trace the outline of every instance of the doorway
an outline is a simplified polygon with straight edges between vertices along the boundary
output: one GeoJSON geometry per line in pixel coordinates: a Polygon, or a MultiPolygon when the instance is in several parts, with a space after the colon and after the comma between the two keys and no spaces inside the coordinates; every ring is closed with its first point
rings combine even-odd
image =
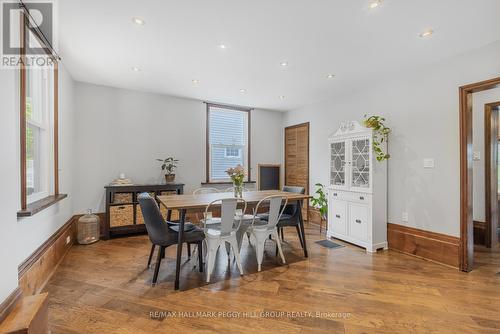
{"type": "MultiPolygon", "coordinates": [[[[305,188],[305,193],[309,195],[309,122],[290,126],[285,128],[284,140],[285,166],[285,185],[292,186],[299,186],[305,188]]],[[[308,215],[309,201],[304,201],[302,211],[303,219],[307,220],[308,215]]]]}
{"type": "Polygon", "coordinates": [[[460,141],[460,255],[460,270],[469,272],[473,269],[474,246],[473,233],[474,228],[472,211],[473,203],[472,192],[473,194],[473,161],[472,128],[473,94],[482,91],[494,89],[500,87],[500,77],[493,79],[479,82],[460,87],[459,91],[460,141]]]}

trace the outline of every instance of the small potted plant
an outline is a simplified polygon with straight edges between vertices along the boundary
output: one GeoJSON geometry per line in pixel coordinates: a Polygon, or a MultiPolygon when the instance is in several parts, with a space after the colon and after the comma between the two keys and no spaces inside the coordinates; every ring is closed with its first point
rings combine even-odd
{"type": "Polygon", "coordinates": [[[327,220],[328,203],[326,195],[324,191],[324,186],[320,183],[316,183],[315,185],[317,188],[315,194],[315,196],[311,199],[311,203],[315,209],[319,211],[320,219],[320,234],[321,232],[322,226],[322,222],[327,220]]]}
{"type": "Polygon", "coordinates": [[[157,159],[157,161],[162,162],[161,168],[163,172],[164,171],[165,175],[165,179],[167,183],[169,183],[174,182],[175,178],[175,169],[177,168],[177,164],[179,160],[172,158],[174,157],[169,157],[165,159],[157,159]]]}
{"type": "Polygon", "coordinates": [[[243,186],[245,174],[244,166],[238,165],[236,167],[227,169],[226,172],[231,179],[233,183],[235,197],[242,197],[243,186]]]}

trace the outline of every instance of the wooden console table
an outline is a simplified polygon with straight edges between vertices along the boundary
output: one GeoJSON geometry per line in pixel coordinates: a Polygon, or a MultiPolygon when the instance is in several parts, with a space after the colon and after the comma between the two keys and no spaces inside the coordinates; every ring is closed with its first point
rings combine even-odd
{"type": "MultiPolygon", "coordinates": [[[[128,185],[124,186],[114,185],[105,186],[106,194],[106,217],[104,222],[103,235],[103,239],[109,239],[110,237],[123,236],[132,234],[145,233],[146,231],[142,214],[137,199],[137,195],[143,192],[148,192],[154,197],[172,195],[179,195],[183,194],[183,190],[184,184],[178,183],[166,183],[168,184],[145,185],[128,185]]],[[[163,207],[162,212],[166,218],[167,211],[163,207]]],[[[171,219],[176,219],[176,213],[173,213],[171,219]]]]}

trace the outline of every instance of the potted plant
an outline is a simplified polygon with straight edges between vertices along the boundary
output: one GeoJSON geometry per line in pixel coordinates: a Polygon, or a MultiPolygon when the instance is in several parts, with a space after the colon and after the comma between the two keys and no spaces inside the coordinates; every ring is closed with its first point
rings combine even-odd
{"type": "Polygon", "coordinates": [[[163,172],[164,171],[165,175],[165,179],[167,183],[169,183],[174,182],[175,178],[175,169],[177,168],[177,164],[179,160],[173,158],[173,157],[169,157],[165,159],[158,159],[156,160],[162,162],[161,168],[163,172]]]}
{"type": "Polygon", "coordinates": [[[320,183],[316,183],[315,185],[317,188],[314,196],[311,200],[311,203],[315,209],[319,211],[320,219],[320,232],[321,234],[322,224],[323,221],[327,221],[328,203],[326,195],[324,191],[324,186],[320,183]]]}
{"type": "Polygon", "coordinates": [[[373,148],[377,161],[389,160],[390,156],[389,154],[383,151],[382,146],[383,143],[388,141],[388,137],[391,131],[391,129],[385,125],[385,118],[378,116],[369,116],[369,118],[366,114],[363,123],[365,127],[373,129],[373,148]]]}

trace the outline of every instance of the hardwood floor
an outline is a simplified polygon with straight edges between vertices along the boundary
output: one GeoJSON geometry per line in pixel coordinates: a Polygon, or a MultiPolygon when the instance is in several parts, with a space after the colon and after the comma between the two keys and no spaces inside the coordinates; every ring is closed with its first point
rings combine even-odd
{"type": "Polygon", "coordinates": [[[386,251],[371,255],[352,245],[329,250],[314,243],[321,238],[318,227],[307,227],[309,259],[304,259],[294,228],[289,228],[285,236],[288,243],[284,248],[287,265],[279,265],[274,255],[274,243],[268,241],[262,272],[258,273],[253,248],[244,242],[242,253],[244,276],[240,276],[233,260],[228,265],[227,256],[220,251],[211,284],[204,283],[205,276],[194,267],[196,260],[183,262],[180,291],[174,291],[175,261],[175,246],[168,249],[159,277],[159,284],[155,287],[150,286],[153,269],[145,269],[150,245],[146,236],[115,239],[86,246],[73,246],[45,288],[49,295],[49,323],[53,333],[182,333],[186,332],[267,333],[500,333],[500,273],[500,252],[476,251],[477,269],[469,274],[392,251],[386,251]]]}

